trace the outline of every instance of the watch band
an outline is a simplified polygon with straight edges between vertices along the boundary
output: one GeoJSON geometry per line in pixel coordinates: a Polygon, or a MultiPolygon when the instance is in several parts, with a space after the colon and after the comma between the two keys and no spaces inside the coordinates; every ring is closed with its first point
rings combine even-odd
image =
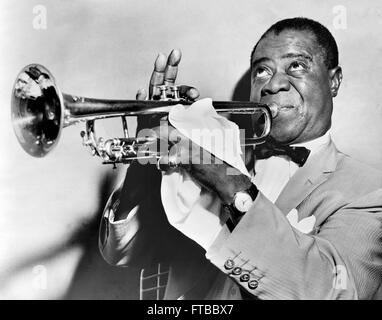
{"type": "Polygon", "coordinates": [[[258,190],[255,184],[252,183],[251,185],[246,191],[251,197],[253,202],[254,200],[255,202],[255,200],[257,196],[259,191],[258,190]]]}
{"type": "MultiPolygon", "coordinates": [[[[246,212],[242,212],[237,209],[234,203],[233,201],[233,203],[224,205],[225,208],[229,211],[230,215],[230,219],[228,219],[227,224],[228,228],[229,228],[231,232],[233,229],[244,215],[245,215],[246,212]]],[[[250,195],[252,201],[256,201],[255,200],[259,192],[255,184],[252,183],[250,187],[246,190],[243,191],[246,192],[250,195]]]]}

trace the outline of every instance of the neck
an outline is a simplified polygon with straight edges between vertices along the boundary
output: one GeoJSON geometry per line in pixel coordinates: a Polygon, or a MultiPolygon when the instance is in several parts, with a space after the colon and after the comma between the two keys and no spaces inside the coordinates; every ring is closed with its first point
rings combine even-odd
{"type": "Polygon", "coordinates": [[[317,138],[313,139],[309,141],[304,142],[295,144],[293,144],[290,146],[297,147],[304,147],[310,150],[311,150],[311,154],[315,153],[321,149],[321,147],[329,143],[331,136],[330,130],[328,130],[325,134],[317,138]]]}

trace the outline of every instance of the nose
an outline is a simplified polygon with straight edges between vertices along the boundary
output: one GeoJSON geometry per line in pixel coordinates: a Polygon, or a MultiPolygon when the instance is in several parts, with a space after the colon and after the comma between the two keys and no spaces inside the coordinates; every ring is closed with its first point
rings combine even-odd
{"type": "Polygon", "coordinates": [[[290,83],[286,75],[284,74],[279,73],[275,73],[270,80],[270,81],[265,84],[261,91],[261,95],[263,96],[271,94],[276,94],[281,91],[289,91],[290,87],[290,83]]]}

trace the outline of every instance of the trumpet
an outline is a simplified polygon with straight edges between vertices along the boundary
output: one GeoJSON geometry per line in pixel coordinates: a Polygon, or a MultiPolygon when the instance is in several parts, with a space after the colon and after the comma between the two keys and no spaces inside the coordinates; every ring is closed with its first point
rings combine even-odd
{"type": "MultiPolygon", "coordinates": [[[[93,155],[102,158],[104,164],[129,163],[136,159],[149,158],[154,157],[159,158],[160,154],[156,152],[151,152],[147,145],[156,143],[157,138],[149,135],[141,137],[129,137],[126,117],[132,116],[137,117],[148,115],[166,116],[173,105],[179,104],[188,105],[193,102],[180,98],[179,86],[158,86],[161,92],[159,100],[114,100],[87,98],[65,93],[61,93],[52,74],[43,66],[39,64],[31,64],[24,67],[18,75],[12,90],[11,108],[12,124],[17,138],[22,148],[30,155],[34,157],[43,157],[53,150],[60,138],[63,128],[81,122],[85,122],[86,131],[80,131],[84,146],[89,147],[93,155]],[[113,117],[121,117],[123,129],[123,137],[107,139],[101,137],[97,139],[95,131],[95,121],[113,117]]],[[[230,101],[213,101],[213,106],[218,113],[235,114],[250,116],[255,128],[253,137],[244,139],[243,146],[256,145],[264,142],[270,132],[272,119],[271,111],[267,105],[252,102],[230,101]]]]}

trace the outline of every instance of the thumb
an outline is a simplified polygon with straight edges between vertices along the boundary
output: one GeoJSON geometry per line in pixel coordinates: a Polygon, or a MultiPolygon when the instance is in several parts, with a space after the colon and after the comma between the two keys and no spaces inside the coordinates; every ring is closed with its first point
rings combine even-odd
{"type": "Polygon", "coordinates": [[[146,100],[147,96],[147,93],[145,89],[143,88],[139,88],[141,89],[138,89],[136,96],[136,100],[146,100]]]}

